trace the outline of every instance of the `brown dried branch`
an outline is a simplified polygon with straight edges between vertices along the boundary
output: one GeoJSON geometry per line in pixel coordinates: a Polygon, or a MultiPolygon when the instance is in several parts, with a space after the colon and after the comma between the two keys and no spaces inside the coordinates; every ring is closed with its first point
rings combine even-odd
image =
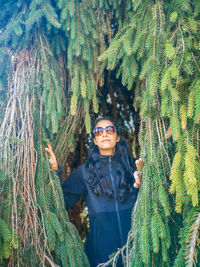
{"type": "MultiPolygon", "coordinates": [[[[40,243],[40,236],[42,233],[46,237],[45,229],[40,229],[41,227],[38,216],[38,208],[35,189],[35,173],[37,161],[37,155],[34,146],[33,131],[34,129],[32,113],[32,100],[30,95],[25,93],[25,86],[33,74],[33,70],[35,66],[34,57],[30,56],[31,51],[23,50],[20,54],[14,56],[13,67],[15,70],[12,77],[9,82],[8,98],[8,102],[3,122],[0,129],[0,166],[5,171],[12,181],[13,185],[8,195],[10,199],[12,194],[12,201],[9,200],[12,212],[11,222],[13,231],[16,231],[21,244],[26,249],[26,245],[34,246],[43,266],[45,266],[44,250],[47,246],[47,236],[45,239],[45,245],[40,243]],[[19,203],[19,199],[21,199],[21,204],[19,203]]],[[[14,266],[13,253],[10,258],[9,266],[14,266]]],[[[42,211],[40,210],[41,217],[43,218],[42,211]]]]}
{"type": "Polygon", "coordinates": [[[199,213],[194,223],[192,224],[191,229],[191,236],[189,242],[188,248],[187,263],[187,267],[192,267],[194,266],[195,258],[195,249],[199,240],[200,224],[200,213],[199,213]]]}

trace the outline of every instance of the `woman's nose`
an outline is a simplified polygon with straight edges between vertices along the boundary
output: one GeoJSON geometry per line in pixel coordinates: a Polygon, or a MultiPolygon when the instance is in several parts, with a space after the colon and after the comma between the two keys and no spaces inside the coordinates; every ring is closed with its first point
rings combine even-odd
{"type": "Polygon", "coordinates": [[[104,128],[103,132],[103,136],[107,136],[107,132],[104,128]]]}

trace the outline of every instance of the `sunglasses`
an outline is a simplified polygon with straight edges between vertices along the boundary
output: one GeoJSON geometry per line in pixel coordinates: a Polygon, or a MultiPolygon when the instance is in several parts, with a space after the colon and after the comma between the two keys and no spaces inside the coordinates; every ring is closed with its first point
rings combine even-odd
{"type": "Polygon", "coordinates": [[[105,130],[107,134],[112,135],[116,132],[115,126],[106,126],[105,128],[101,127],[98,127],[94,128],[93,132],[95,136],[99,136],[103,135],[103,131],[105,130]]]}

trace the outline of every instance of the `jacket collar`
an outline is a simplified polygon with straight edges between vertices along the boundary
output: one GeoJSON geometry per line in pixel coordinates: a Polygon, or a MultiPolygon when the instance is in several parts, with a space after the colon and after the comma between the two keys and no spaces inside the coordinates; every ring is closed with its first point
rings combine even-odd
{"type": "Polygon", "coordinates": [[[120,156],[120,153],[118,152],[116,152],[112,155],[101,155],[100,153],[100,156],[99,154],[100,160],[110,162],[117,160],[120,156]]]}

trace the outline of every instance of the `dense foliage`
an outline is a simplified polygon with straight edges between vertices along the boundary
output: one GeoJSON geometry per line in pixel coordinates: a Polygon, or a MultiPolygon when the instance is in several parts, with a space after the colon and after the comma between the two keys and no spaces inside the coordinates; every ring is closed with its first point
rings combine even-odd
{"type": "Polygon", "coordinates": [[[74,0],[2,0],[0,8],[0,173],[0,264],[15,266],[56,266],[89,266],[83,250],[83,246],[75,227],[70,223],[64,206],[60,183],[54,172],[50,170],[47,156],[43,150],[47,142],[51,142],[61,165],[70,150],[74,148],[75,136],[85,123],[87,134],[91,128],[91,113],[103,112],[98,104],[102,88],[110,87],[109,93],[111,97],[114,89],[107,83],[109,70],[116,74],[116,78],[121,79],[125,95],[128,88],[134,97],[133,107],[140,112],[141,120],[139,138],[141,150],[140,154],[145,163],[142,172],[143,181],[132,218],[132,226],[126,246],[111,259],[114,263],[122,252],[125,266],[193,266],[200,264],[199,244],[200,218],[199,201],[200,181],[199,141],[200,99],[200,1],[180,0],[143,0],[84,0],[80,1],[74,0]]]}

